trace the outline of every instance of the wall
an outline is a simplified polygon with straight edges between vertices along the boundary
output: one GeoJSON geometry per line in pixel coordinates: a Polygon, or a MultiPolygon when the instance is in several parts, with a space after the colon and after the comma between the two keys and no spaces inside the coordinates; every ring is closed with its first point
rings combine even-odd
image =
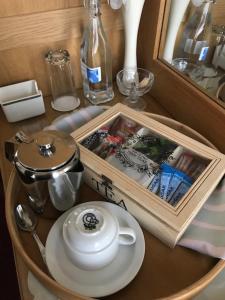
{"type": "MultiPolygon", "coordinates": [[[[49,84],[46,72],[46,67],[44,59],[44,55],[49,49],[64,48],[68,50],[71,56],[71,60],[77,88],[81,86],[80,61],[80,55],[79,57],[81,38],[86,19],[85,9],[82,7],[83,1],[79,0],[1,0],[0,21],[0,86],[18,82],[30,79],[36,79],[39,87],[46,96],[50,94],[49,84]]],[[[103,24],[111,46],[113,58],[113,72],[115,77],[116,72],[120,69],[123,62],[123,51],[124,47],[123,40],[123,25],[120,11],[114,11],[106,4],[106,0],[102,1],[102,16],[103,24]]]]}

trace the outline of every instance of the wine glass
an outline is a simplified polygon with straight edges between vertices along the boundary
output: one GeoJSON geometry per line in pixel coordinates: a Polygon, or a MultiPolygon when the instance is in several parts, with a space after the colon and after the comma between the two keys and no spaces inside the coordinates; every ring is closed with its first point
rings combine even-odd
{"type": "Polygon", "coordinates": [[[126,96],[129,96],[124,99],[122,103],[136,110],[143,110],[147,107],[146,101],[141,97],[145,94],[150,90],[153,84],[154,80],[154,75],[148,70],[141,68],[134,69],[128,68],[126,68],[118,72],[116,77],[118,88],[121,94],[122,94],[126,96]]]}

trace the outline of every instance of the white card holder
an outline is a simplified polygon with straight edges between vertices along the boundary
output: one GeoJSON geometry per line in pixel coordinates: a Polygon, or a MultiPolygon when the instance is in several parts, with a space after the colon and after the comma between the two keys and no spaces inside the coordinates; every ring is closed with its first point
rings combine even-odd
{"type": "Polygon", "coordinates": [[[43,114],[45,111],[44,100],[43,102],[42,92],[38,88],[36,80],[30,80],[23,82],[6,86],[0,88],[0,103],[8,122],[13,122],[20,121],[26,119],[43,114]]]}

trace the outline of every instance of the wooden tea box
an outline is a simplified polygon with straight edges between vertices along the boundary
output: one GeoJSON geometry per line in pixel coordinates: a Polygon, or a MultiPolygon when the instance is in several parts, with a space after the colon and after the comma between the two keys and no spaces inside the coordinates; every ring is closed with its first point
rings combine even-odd
{"type": "Polygon", "coordinates": [[[141,225],[169,246],[174,247],[186,228],[215,188],[224,174],[225,166],[225,156],[221,153],[144,115],[121,104],[117,104],[72,133],[73,137],[79,145],[81,158],[85,168],[84,177],[85,182],[108,200],[116,203],[122,206],[135,216],[141,225]]]}

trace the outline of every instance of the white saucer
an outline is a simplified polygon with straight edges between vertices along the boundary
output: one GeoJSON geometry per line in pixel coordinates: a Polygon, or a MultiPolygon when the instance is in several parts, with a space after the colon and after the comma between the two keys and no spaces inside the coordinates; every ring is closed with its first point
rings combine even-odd
{"type": "Polygon", "coordinates": [[[65,287],[82,295],[92,297],[103,297],[114,293],[120,290],[131,282],[138,272],[143,262],[145,250],[145,242],[143,233],[137,221],[129,213],[119,206],[106,202],[96,201],[90,203],[104,207],[110,210],[114,215],[116,215],[121,226],[130,226],[136,231],[136,244],[129,246],[120,246],[119,253],[112,263],[99,270],[93,271],[88,271],[80,269],[72,263],[65,253],[62,238],[62,225],[67,216],[73,208],[61,215],[53,225],[48,235],[46,243],[46,260],[48,268],[51,274],[56,281],[65,287]]]}

